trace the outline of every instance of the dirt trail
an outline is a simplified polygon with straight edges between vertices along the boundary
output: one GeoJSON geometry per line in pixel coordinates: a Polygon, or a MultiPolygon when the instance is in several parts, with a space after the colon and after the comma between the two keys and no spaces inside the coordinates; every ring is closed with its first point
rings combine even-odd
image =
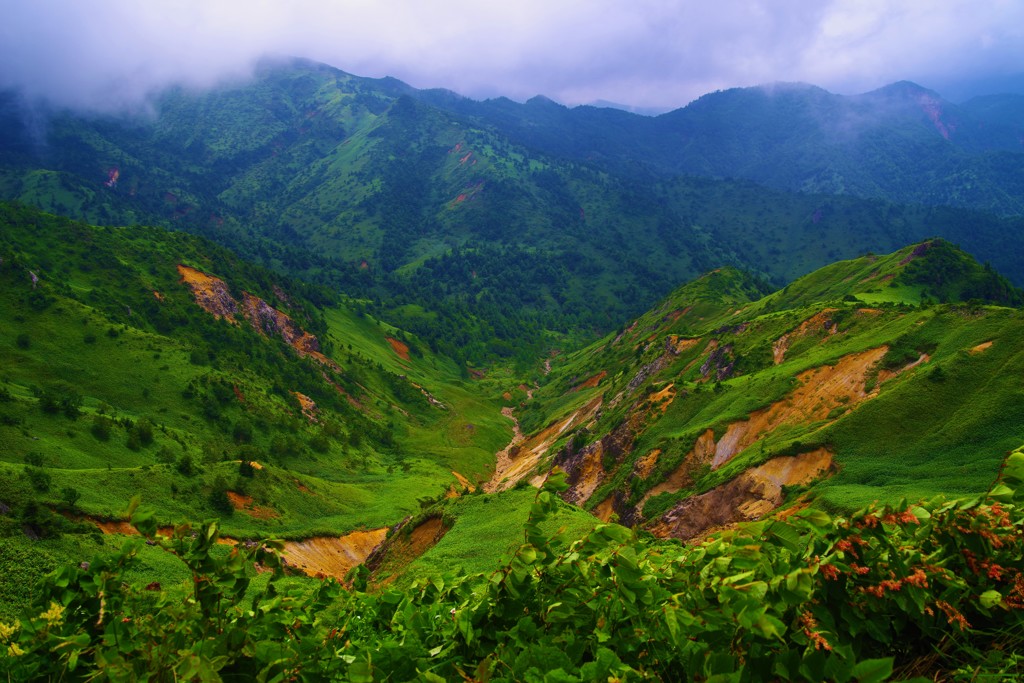
{"type": "Polygon", "coordinates": [[[296,541],[288,541],[284,543],[283,557],[291,567],[296,568],[311,576],[324,577],[334,577],[340,581],[351,568],[361,564],[384,539],[388,528],[383,528],[366,531],[356,531],[340,537],[317,537],[296,541]]]}
{"type": "Polygon", "coordinates": [[[507,446],[496,454],[496,465],[494,474],[491,479],[483,484],[483,490],[488,493],[496,492],[500,483],[512,469],[514,465],[512,455],[513,450],[517,448],[525,438],[520,428],[518,420],[514,415],[512,407],[502,407],[501,414],[513,421],[513,437],[507,446]]]}

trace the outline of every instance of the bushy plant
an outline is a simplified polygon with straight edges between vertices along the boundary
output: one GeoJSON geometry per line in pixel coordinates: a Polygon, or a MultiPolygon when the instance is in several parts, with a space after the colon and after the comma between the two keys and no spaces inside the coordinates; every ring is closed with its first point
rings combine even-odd
{"type": "MultiPolygon", "coordinates": [[[[224,556],[212,552],[219,534],[216,525],[180,526],[171,537],[151,540],[181,558],[193,575],[191,595],[181,601],[154,584],[133,588],[121,578],[134,561],[139,541],[130,541],[120,554],[50,574],[38,602],[23,620],[0,627],[0,672],[14,679],[91,677],[214,680],[218,678],[387,680],[737,680],[882,681],[894,677],[1013,679],[1021,674],[1017,652],[1024,643],[1024,509],[1024,452],[1009,457],[1002,482],[981,498],[869,508],[843,519],[814,510],[749,525],[689,547],[641,538],[626,528],[605,524],[568,546],[560,534],[544,535],[541,522],[562,504],[556,494],[566,483],[556,475],[536,497],[519,550],[491,575],[436,577],[417,581],[407,590],[362,591],[367,575],[356,573],[357,589],[350,592],[329,580],[308,594],[281,589],[276,577],[246,598],[253,562],[279,569],[272,544],[243,544],[224,556]]],[[[132,522],[151,538],[157,527],[150,513],[136,511],[132,522]]]]}

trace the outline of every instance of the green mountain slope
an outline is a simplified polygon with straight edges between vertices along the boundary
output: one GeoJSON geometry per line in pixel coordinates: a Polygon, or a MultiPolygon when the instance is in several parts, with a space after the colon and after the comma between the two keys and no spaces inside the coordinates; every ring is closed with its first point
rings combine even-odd
{"type": "MultiPolygon", "coordinates": [[[[893,249],[934,235],[951,239],[1016,282],[1024,282],[1019,220],[943,207],[926,208],[821,194],[794,194],[745,182],[679,177],[679,173],[754,177],[728,166],[740,157],[778,175],[818,163],[816,133],[784,116],[805,109],[805,88],[786,93],[795,100],[767,118],[793,138],[784,155],[776,155],[763,130],[728,118],[766,105],[768,94],[753,90],[721,95],[677,113],[683,123],[586,108],[567,110],[549,101],[471,103],[449,93],[415,90],[397,81],[359,78],[319,64],[285,62],[265,65],[254,80],[207,92],[169,91],[156,98],[152,114],[135,118],[89,117],[50,111],[43,126],[28,128],[13,97],[4,98],[0,195],[101,225],[158,224],[203,235],[277,271],[327,285],[371,302],[373,315],[418,335],[437,352],[478,361],[516,357],[523,367],[559,340],[548,336],[605,332],[627,317],[638,315],[679,283],[724,264],[762,274],[779,285],[838,259],[893,249]],[[664,155],[688,163],[711,158],[722,167],[672,166],[664,155]],[[762,104],[724,108],[713,103],[731,97],[762,104]],[[749,136],[728,142],[730,136],[749,129],[749,136]],[[731,152],[713,146],[720,138],[731,152]]],[[[858,143],[833,150],[851,170],[866,167],[856,155],[906,149],[886,137],[865,152],[858,143]]],[[[924,182],[901,159],[879,161],[911,186],[924,182]]],[[[802,182],[793,189],[855,194],[840,187],[802,182]]],[[[935,129],[913,124],[910,136],[939,136],[935,129]]],[[[973,184],[987,192],[996,186],[980,177],[973,184]]],[[[893,120],[881,116],[877,130],[886,131],[893,120]]]]}
{"type": "Polygon", "coordinates": [[[477,102],[427,90],[419,95],[438,106],[496,123],[512,140],[527,147],[574,160],[590,159],[617,172],[640,169],[655,176],[685,174],[719,178],[743,178],[783,190],[881,198],[896,202],[955,206],[1010,215],[1020,215],[1020,171],[1019,100],[1007,95],[978,99],[960,106],[945,100],[937,93],[910,82],[899,82],[859,96],[839,96],[808,84],[784,83],[712,92],[682,108],[653,118],[590,107],[567,108],[540,97],[520,105],[504,99],[477,102]]]}
{"type": "Polygon", "coordinates": [[[597,515],[651,528],[656,534],[688,538],[719,525],[760,516],[806,491],[820,505],[848,510],[876,500],[968,494],[986,489],[996,474],[1002,454],[1021,438],[1021,398],[1015,383],[1024,362],[1017,339],[1022,327],[1021,292],[947,243],[933,240],[887,255],[837,263],[798,280],[778,292],[761,297],[746,275],[730,269],[717,270],[686,286],[621,331],[552,364],[552,372],[518,412],[526,437],[495,476],[509,484],[559,466],[570,475],[567,499],[593,510],[597,515]]]}
{"type": "Polygon", "coordinates": [[[549,361],[551,372],[533,389],[509,372],[473,373],[428,349],[415,335],[379,322],[365,312],[367,304],[274,274],[200,238],[155,227],[91,227],[15,204],[0,207],[0,347],[5,358],[0,393],[0,668],[13,676],[90,674],[117,651],[120,670],[245,675],[287,664],[331,676],[448,674],[497,667],[531,676],[553,658],[580,676],[740,671],[755,659],[772,671],[827,671],[944,671],[967,662],[993,672],[1013,670],[1016,659],[979,656],[997,641],[1012,644],[1019,599],[1019,544],[1013,534],[1021,459],[1003,457],[1021,442],[1021,291],[942,239],[833,264],[770,294],[763,278],[721,267],[681,287],[655,308],[590,347],[549,361]],[[873,501],[979,495],[991,489],[993,498],[851,511],[873,501]],[[912,647],[892,647],[896,609],[920,634],[912,647]],[[971,621],[958,631],[961,650],[935,658],[934,643],[947,641],[957,614],[971,621]],[[686,620],[700,612],[700,631],[678,639],[662,615],[686,620]],[[708,659],[718,638],[747,653],[742,660],[708,659]],[[284,576],[262,542],[283,536],[284,576]],[[721,529],[785,507],[783,516],[734,531],[721,529]],[[692,547],[654,537],[693,539],[713,529],[717,538],[692,547]],[[563,469],[540,494],[519,482],[541,482],[554,465],[563,469]],[[200,642],[230,653],[183,655],[200,642]],[[654,536],[599,522],[602,518],[649,530],[654,536]],[[324,579],[349,575],[352,592],[324,579]],[[846,653],[829,660],[821,641],[846,653]],[[869,643],[857,627],[874,622],[869,643]],[[122,538],[139,530],[148,542],[122,538]]]}
{"type": "Polygon", "coordinates": [[[98,228],[11,205],[1,205],[0,218],[0,309],[6,322],[0,336],[5,361],[0,382],[0,447],[2,533],[29,555],[48,552],[28,538],[53,538],[55,557],[76,552],[59,538],[63,530],[84,534],[97,527],[67,522],[51,510],[101,521],[119,519],[132,496],[141,495],[165,524],[218,516],[227,534],[237,538],[271,535],[298,538],[392,525],[468,480],[486,479],[493,468],[493,454],[509,439],[509,422],[500,415],[502,389],[490,378],[467,383],[460,368],[403,331],[383,325],[361,312],[362,305],[269,273],[202,239],[153,228],[98,228]]]}

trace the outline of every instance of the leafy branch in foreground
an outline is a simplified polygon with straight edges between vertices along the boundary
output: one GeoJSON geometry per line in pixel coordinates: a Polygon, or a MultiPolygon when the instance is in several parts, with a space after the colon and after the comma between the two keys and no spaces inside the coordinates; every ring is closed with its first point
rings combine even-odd
{"type": "MultiPolygon", "coordinates": [[[[865,509],[845,519],[810,510],[741,527],[691,547],[642,538],[626,528],[605,524],[569,546],[559,534],[544,536],[540,524],[561,502],[555,494],[565,479],[555,475],[538,495],[525,530],[525,541],[511,559],[490,575],[436,577],[416,582],[406,593],[391,588],[372,595],[327,581],[308,593],[280,590],[275,578],[259,591],[249,586],[253,562],[275,568],[276,557],[268,545],[236,546],[227,557],[215,558],[216,526],[179,527],[171,538],[155,541],[178,556],[192,571],[194,591],[185,599],[173,599],[158,586],[130,587],[121,578],[137,547],[129,543],[120,555],[79,567],[66,567],[47,577],[42,600],[22,622],[0,625],[0,672],[12,678],[214,680],[232,677],[257,680],[528,680],[873,681],[924,676],[921,680],[973,680],[979,674],[1014,677],[1022,672],[1018,652],[1024,644],[1024,515],[1019,505],[1024,488],[1024,452],[1009,456],[1001,482],[982,498],[865,509]]],[[[134,523],[153,534],[154,522],[137,511],[134,523]]]]}

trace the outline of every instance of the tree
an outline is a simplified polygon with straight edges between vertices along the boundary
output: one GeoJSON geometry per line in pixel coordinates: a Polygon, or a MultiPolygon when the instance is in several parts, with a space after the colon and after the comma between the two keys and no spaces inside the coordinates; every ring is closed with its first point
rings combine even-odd
{"type": "Polygon", "coordinates": [[[78,490],[70,486],[61,488],[61,499],[66,504],[69,509],[74,510],[78,501],[80,500],[81,494],[78,490]]]}
{"type": "Polygon", "coordinates": [[[218,512],[229,515],[233,513],[234,508],[228,495],[228,488],[226,479],[222,475],[218,475],[214,481],[208,499],[211,507],[218,512]]]}

